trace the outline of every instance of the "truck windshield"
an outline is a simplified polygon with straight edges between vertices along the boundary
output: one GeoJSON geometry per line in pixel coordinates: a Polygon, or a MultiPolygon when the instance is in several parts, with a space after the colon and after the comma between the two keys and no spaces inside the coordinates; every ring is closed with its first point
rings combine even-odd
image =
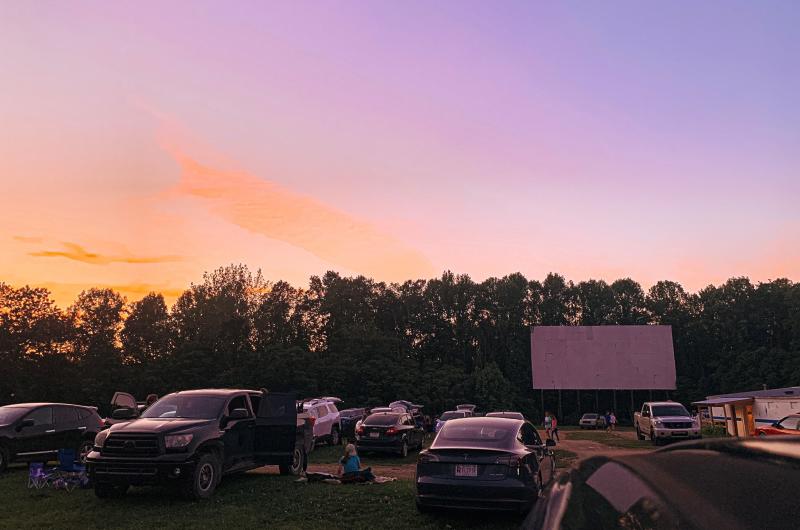
{"type": "Polygon", "coordinates": [[[149,408],[141,415],[142,418],[157,419],[170,419],[177,418],[200,419],[215,419],[220,416],[225,401],[224,397],[212,396],[182,395],[178,394],[164,397],[149,408]]]}
{"type": "Polygon", "coordinates": [[[668,416],[689,416],[689,415],[685,408],[681,405],[660,405],[658,406],[653,406],[653,415],[657,417],[668,416]]]}

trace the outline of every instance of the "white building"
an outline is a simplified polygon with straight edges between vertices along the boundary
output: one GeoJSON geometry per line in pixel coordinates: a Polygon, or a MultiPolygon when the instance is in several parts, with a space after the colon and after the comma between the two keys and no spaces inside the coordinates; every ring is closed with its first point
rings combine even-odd
{"type": "Polygon", "coordinates": [[[714,423],[725,424],[729,435],[744,437],[753,435],[755,427],[766,425],[776,422],[789,415],[800,413],[800,386],[784,388],[761,390],[710,396],[705,400],[692,403],[701,410],[705,409],[707,413],[700,416],[705,420],[711,419],[714,423]]]}

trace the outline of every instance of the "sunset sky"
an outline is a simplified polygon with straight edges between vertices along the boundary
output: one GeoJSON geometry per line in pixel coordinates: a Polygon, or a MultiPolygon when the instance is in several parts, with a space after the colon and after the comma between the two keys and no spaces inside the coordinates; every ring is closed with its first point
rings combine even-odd
{"type": "Polygon", "coordinates": [[[573,279],[633,277],[646,287],[661,279],[677,280],[692,290],[739,275],[758,281],[800,274],[800,1],[753,2],[455,2],[179,2],[0,2],[0,281],[49,287],[64,307],[88,286],[113,286],[133,301],[156,289],[171,299],[205,271],[234,262],[261,269],[267,278],[305,286],[309,276],[331,270],[389,281],[438,276],[446,268],[480,280],[517,271],[539,280],[552,270],[573,279]]]}

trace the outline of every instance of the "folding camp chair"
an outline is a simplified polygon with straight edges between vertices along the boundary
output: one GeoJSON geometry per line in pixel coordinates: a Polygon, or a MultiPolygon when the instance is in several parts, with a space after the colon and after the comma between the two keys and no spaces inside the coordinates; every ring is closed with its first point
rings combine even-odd
{"type": "Polygon", "coordinates": [[[76,463],[76,453],[74,449],[59,449],[58,454],[59,467],[55,471],[50,480],[54,488],[59,489],[64,489],[68,491],[72,491],[78,487],[83,487],[88,485],[88,479],[85,467],[76,463]]]}
{"type": "Polygon", "coordinates": [[[50,481],[50,475],[46,469],[44,464],[40,462],[33,462],[29,464],[29,472],[28,483],[27,485],[29,489],[41,489],[48,486],[50,481]]]}

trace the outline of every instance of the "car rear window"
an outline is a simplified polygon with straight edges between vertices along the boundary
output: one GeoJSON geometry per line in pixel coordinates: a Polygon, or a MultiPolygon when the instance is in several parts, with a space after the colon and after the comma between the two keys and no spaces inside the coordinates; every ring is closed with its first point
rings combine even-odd
{"type": "Polygon", "coordinates": [[[444,412],[440,417],[441,420],[447,420],[466,417],[466,413],[462,411],[451,411],[447,412],[444,412]]]}
{"type": "Polygon", "coordinates": [[[371,415],[365,420],[364,424],[370,426],[387,426],[396,424],[400,415],[399,414],[381,413],[382,414],[371,415]]]}
{"type": "Polygon", "coordinates": [[[492,448],[507,446],[511,440],[515,438],[518,428],[518,424],[509,422],[510,426],[497,425],[496,423],[486,424],[479,422],[465,423],[457,422],[445,424],[435,440],[435,445],[451,445],[466,444],[473,446],[492,448]]]}

